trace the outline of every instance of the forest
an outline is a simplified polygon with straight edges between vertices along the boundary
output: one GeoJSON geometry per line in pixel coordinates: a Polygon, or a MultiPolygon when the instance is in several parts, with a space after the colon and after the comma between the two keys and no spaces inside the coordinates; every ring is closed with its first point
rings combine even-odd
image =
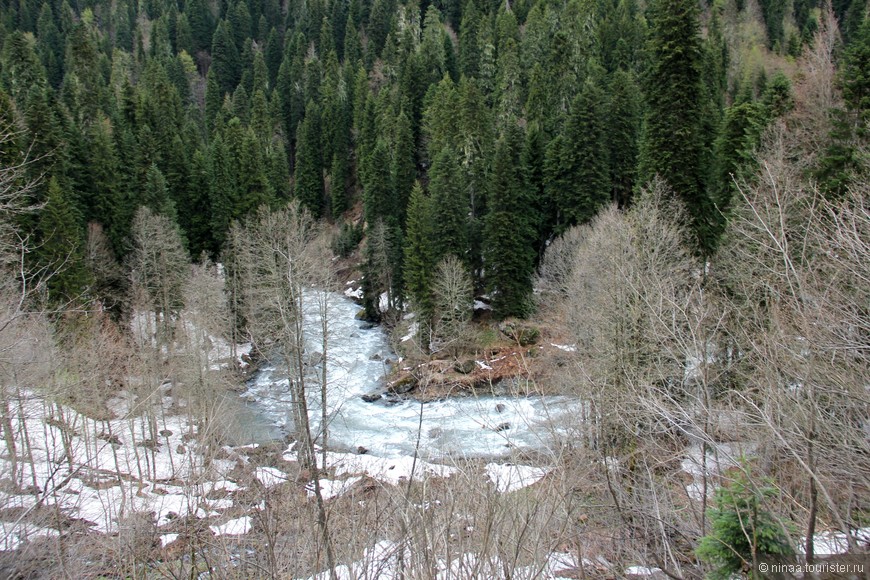
{"type": "Polygon", "coordinates": [[[11,578],[342,578],[761,577],[759,563],[774,556],[802,562],[870,551],[870,211],[868,200],[870,93],[870,5],[858,0],[0,0],[0,575],[11,578]],[[571,416],[520,427],[521,415],[482,426],[511,445],[508,456],[426,456],[421,439],[442,440],[441,426],[422,433],[426,406],[450,397],[476,397],[502,414],[529,400],[568,404],[571,416]],[[342,401],[364,394],[378,414],[391,405],[418,410],[419,424],[413,456],[385,454],[341,439],[342,401]],[[286,433],[252,443],[239,433],[247,419],[234,401],[255,391],[270,372],[286,385],[286,433]],[[386,383],[378,393],[356,392],[346,350],[352,340],[386,383]],[[346,328],[332,317],[347,312],[342,293],[358,302],[357,327],[346,328]],[[524,429],[548,442],[526,448],[509,438],[524,429]]]}

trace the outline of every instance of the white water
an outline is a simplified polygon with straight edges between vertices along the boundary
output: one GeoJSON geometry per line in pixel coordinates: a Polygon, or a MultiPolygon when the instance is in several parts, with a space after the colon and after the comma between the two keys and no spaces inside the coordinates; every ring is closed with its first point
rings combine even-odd
{"type": "MultiPolygon", "coordinates": [[[[342,295],[329,294],[328,408],[328,447],[354,451],[361,447],[371,454],[383,457],[396,457],[412,455],[419,442],[420,455],[425,458],[466,457],[502,457],[517,451],[548,451],[558,437],[568,436],[569,417],[576,412],[578,401],[565,397],[458,397],[422,404],[412,400],[365,402],[360,398],[364,394],[381,391],[389,360],[395,362],[397,358],[390,348],[384,332],[378,327],[367,329],[365,323],[354,318],[360,307],[342,295]],[[495,428],[506,424],[510,427],[499,431],[495,428]]],[[[281,429],[289,431],[292,426],[289,386],[285,376],[272,365],[264,367],[252,381],[243,397],[261,414],[281,429]]],[[[321,351],[320,320],[314,298],[310,295],[306,308],[306,349],[312,353],[321,351]]],[[[319,432],[321,411],[317,387],[313,386],[309,396],[312,430],[319,432]]],[[[310,385],[319,385],[313,377],[310,385]]]]}

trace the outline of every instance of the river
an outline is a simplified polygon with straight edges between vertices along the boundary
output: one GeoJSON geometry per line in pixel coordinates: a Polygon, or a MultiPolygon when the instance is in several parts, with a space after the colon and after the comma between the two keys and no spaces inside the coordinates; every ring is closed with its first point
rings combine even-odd
{"type": "MultiPolygon", "coordinates": [[[[381,391],[390,362],[399,364],[383,330],[354,318],[360,307],[342,295],[329,293],[328,405],[328,444],[331,449],[364,452],[383,457],[412,456],[417,448],[421,457],[434,460],[463,457],[503,458],[519,452],[549,452],[559,439],[570,436],[569,426],[579,404],[576,399],[557,396],[536,397],[484,396],[453,397],[423,404],[411,399],[393,400],[382,399],[372,403],[364,402],[361,395],[381,391]]],[[[288,432],[292,427],[289,382],[274,365],[265,364],[250,381],[242,396],[249,408],[281,432],[288,432]]],[[[320,318],[313,300],[306,300],[306,350],[311,353],[320,352],[320,318]]],[[[310,413],[313,431],[318,432],[322,421],[318,391],[310,395],[310,413]]]]}

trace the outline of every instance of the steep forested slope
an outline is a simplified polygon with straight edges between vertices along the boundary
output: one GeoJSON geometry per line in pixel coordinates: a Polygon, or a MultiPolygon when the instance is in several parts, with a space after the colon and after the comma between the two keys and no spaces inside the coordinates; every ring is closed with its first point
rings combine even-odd
{"type": "MultiPolygon", "coordinates": [[[[24,220],[25,230],[42,249],[29,258],[41,266],[64,269],[51,284],[53,301],[97,299],[117,303],[111,284],[95,284],[99,267],[87,262],[84,250],[100,226],[117,261],[129,254],[131,218],[142,205],[177,222],[190,256],[223,257],[229,225],[263,204],[279,206],[294,196],[314,215],[340,224],[360,214],[347,212],[362,203],[368,250],[364,253],[368,315],[381,316],[377,296],[389,290],[391,309],[408,299],[425,308],[430,290],[424,266],[455,254],[472,274],[477,291],[493,291],[499,315],[527,313],[531,274],[547,239],[587,220],[611,200],[627,207],[638,185],[659,173],[687,205],[701,254],[715,249],[731,194],[730,176],[747,162],[764,126],[788,107],[790,63],[818,28],[820,3],[803,0],[786,9],[780,2],[659,0],[468,2],[326,1],[294,2],[124,1],[114,2],[8,2],[3,8],[0,113],[6,131],[14,134],[2,152],[8,163],[28,159],[27,179],[39,179],[31,198],[45,210],[24,220]],[[409,206],[415,182],[422,183],[417,205],[409,206]]],[[[864,2],[840,1],[833,6],[848,42],[865,43],[864,2]]],[[[824,179],[836,190],[851,164],[848,153],[837,150],[823,167],[824,179]]],[[[860,83],[861,71],[846,72],[860,83]]]]}

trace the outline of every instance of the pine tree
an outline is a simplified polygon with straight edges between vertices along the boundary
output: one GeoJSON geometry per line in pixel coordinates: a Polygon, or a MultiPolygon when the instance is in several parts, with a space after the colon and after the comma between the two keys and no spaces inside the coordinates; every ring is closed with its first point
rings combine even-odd
{"type": "Polygon", "coordinates": [[[211,228],[214,244],[210,249],[212,255],[218,255],[225,241],[230,224],[234,218],[234,208],[237,195],[237,186],[236,182],[237,174],[229,148],[221,135],[217,134],[211,141],[209,155],[209,173],[210,181],[209,188],[211,216],[211,228]]]}
{"type": "Polygon", "coordinates": [[[535,259],[534,242],[536,235],[533,219],[533,203],[530,189],[524,179],[520,157],[522,146],[522,135],[515,123],[507,126],[497,143],[493,161],[493,168],[488,210],[484,234],[484,261],[487,285],[493,295],[493,308],[499,317],[524,317],[530,313],[531,305],[532,279],[535,259]]]}
{"type": "Polygon", "coordinates": [[[143,192],[142,205],[149,208],[154,214],[160,214],[174,221],[176,218],[176,209],[174,204],[170,197],[165,177],[156,164],[152,164],[148,171],[145,186],[143,192]]]}
{"type": "Polygon", "coordinates": [[[416,149],[410,121],[403,109],[397,117],[394,129],[395,133],[391,164],[392,188],[394,192],[395,202],[398,213],[399,223],[404,223],[406,210],[408,204],[411,191],[414,186],[416,178],[416,149]]]}
{"type": "Polygon", "coordinates": [[[709,252],[713,247],[716,220],[705,181],[707,170],[702,164],[704,139],[701,134],[703,108],[701,92],[701,45],[698,4],[695,0],[655,0],[651,6],[651,26],[649,43],[650,67],[647,76],[646,95],[648,106],[640,155],[640,176],[643,181],[649,180],[656,174],[660,175],[683,201],[692,217],[700,251],[709,252]]]}

